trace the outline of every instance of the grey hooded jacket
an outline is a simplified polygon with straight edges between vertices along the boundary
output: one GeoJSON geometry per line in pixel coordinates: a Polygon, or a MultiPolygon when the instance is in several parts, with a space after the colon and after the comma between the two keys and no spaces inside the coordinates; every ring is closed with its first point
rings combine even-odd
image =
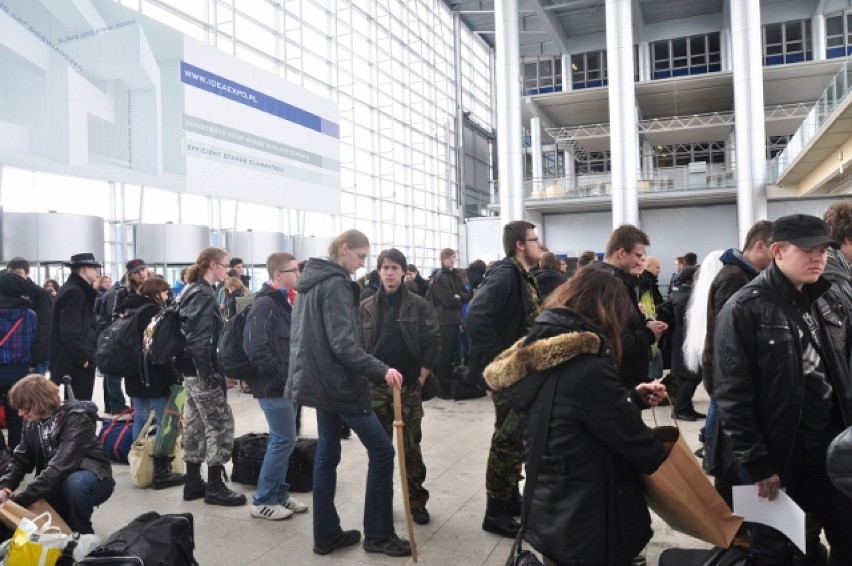
{"type": "Polygon", "coordinates": [[[299,295],[293,309],[291,331],[289,376],[285,395],[299,404],[341,414],[368,414],[371,409],[369,380],[379,383],[383,382],[388,366],[366,352],[361,345],[357,315],[359,288],[341,266],[327,259],[311,258],[306,264],[297,288],[299,295]]]}

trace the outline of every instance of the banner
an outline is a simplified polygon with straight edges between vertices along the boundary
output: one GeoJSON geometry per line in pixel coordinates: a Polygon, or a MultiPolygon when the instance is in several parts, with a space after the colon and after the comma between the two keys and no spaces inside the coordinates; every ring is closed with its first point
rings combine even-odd
{"type": "Polygon", "coordinates": [[[0,0],[0,137],[0,164],[61,174],[148,185],[173,190],[331,214],[340,213],[339,116],[335,104],[110,0],[0,0]]]}

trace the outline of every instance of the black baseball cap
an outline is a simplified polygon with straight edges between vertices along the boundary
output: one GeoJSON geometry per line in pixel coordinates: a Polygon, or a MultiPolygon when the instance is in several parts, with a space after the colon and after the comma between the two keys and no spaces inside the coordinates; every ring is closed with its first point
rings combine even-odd
{"type": "Polygon", "coordinates": [[[148,267],[144,260],[137,258],[131,260],[126,263],[126,268],[127,272],[132,273],[148,267]]]}
{"type": "Polygon", "coordinates": [[[774,221],[772,231],[772,242],[789,242],[800,248],[811,248],[823,245],[828,245],[834,248],[840,248],[839,243],[830,237],[827,224],[821,219],[815,216],[800,214],[794,214],[782,217],[774,221]]]}

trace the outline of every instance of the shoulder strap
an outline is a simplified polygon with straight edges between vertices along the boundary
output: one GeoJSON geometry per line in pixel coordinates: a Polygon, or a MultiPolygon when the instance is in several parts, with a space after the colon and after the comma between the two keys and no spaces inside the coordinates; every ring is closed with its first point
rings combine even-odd
{"type": "Polygon", "coordinates": [[[551,375],[543,387],[542,402],[536,433],[526,468],[527,475],[524,489],[521,519],[521,524],[512,549],[512,556],[521,551],[523,538],[526,528],[526,524],[535,485],[540,469],[544,454],[545,447],[549,429],[550,420],[558,379],[558,375],[551,375]]]}
{"type": "Polygon", "coordinates": [[[0,347],[2,347],[20,327],[23,322],[23,316],[15,322],[7,333],[3,337],[0,341],[0,347]]]}

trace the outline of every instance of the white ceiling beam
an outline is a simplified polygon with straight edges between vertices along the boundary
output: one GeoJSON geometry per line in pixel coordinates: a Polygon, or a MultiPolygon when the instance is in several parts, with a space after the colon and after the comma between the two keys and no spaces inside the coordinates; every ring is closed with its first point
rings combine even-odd
{"type": "Polygon", "coordinates": [[[548,35],[552,37],[557,48],[563,53],[569,53],[569,39],[564,29],[556,16],[542,5],[542,0],[528,0],[529,6],[541,20],[548,35]]]}

